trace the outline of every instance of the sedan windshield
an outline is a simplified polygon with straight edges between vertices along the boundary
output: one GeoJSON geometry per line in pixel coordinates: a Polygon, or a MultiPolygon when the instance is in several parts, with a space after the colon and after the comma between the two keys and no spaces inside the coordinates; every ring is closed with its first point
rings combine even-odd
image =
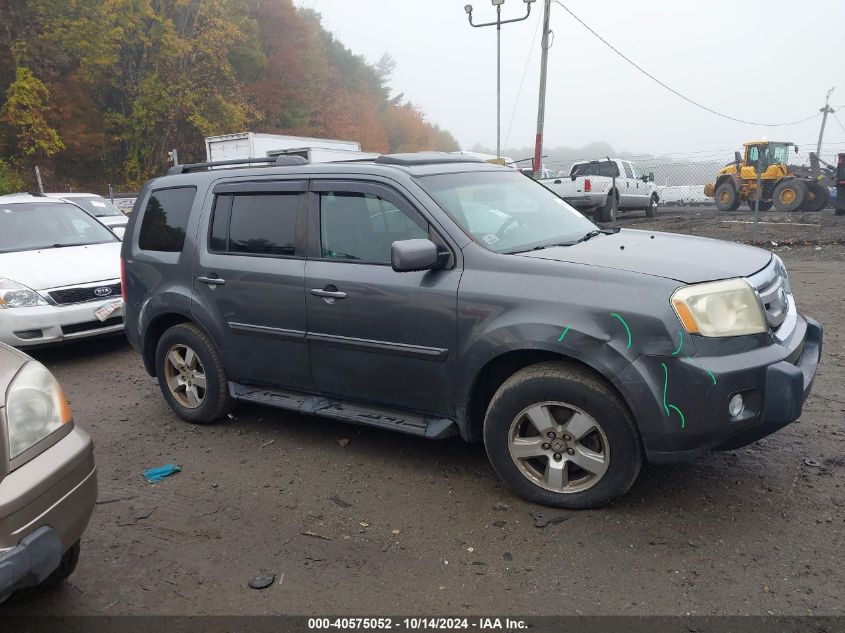
{"type": "Polygon", "coordinates": [[[66,203],[34,203],[0,204],[0,253],[105,243],[118,241],[114,234],[80,208],[66,203]]]}
{"type": "Polygon", "coordinates": [[[82,207],[89,213],[96,217],[119,216],[124,217],[124,215],[119,209],[103,198],[97,197],[72,197],[69,201],[82,207]]]}
{"type": "Polygon", "coordinates": [[[502,253],[514,253],[578,240],[597,228],[593,223],[544,186],[513,170],[495,170],[458,173],[419,177],[418,182],[453,219],[480,244],[492,251],[502,253]]]}

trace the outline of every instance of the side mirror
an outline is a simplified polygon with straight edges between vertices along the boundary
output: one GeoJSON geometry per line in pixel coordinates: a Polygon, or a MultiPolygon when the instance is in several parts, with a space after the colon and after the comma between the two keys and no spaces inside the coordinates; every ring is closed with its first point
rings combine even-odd
{"type": "Polygon", "coordinates": [[[577,173],[573,171],[570,175],[571,181],[575,181],[577,177],[577,173]]]}
{"type": "Polygon", "coordinates": [[[397,272],[409,272],[429,270],[442,266],[448,258],[448,253],[441,253],[433,242],[427,239],[412,239],[393,242],[391,249],[391,260],[393,270],[397,272]]]}
{"type": "Polygon", "coordinates": [[[794,150],[795,154],[798,154],[799,152],[799,147],[796,145],[794,145],[794,150]]]}
{"type": "Polygon", "coordinates": [[[648,177],[648,182],[654,182],[655,178],[655,176],[653,172],[649,172],[648,177]]]}
{"type": "Polygon", "coordinates": [[[741,164],[742,162],[742,156],[740,152],[739,151],[735,151],[735,161],[737,164],[741,164]]]}

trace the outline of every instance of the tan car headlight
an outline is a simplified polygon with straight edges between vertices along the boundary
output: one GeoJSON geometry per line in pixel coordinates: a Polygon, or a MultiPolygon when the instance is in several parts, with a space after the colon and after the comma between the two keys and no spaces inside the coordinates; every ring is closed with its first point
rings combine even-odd
{"type": "Polygon", "coordinates": [[[14,458],[50,435],[72,419],[71,412],[61,387],[49,370],[37,361],[29,361],[21,369],[12,381],[7,391],[6,406],[6,413],[9,441],[10,457],[14,458]]]}
{"type": "Polygon", "coordinates": [[[708,337],[724,337],[763,333],[767,328],[765,315],[755,292],[748,282],[739,278],[691,285],[678,289],[672,296],[671,303],[686,331],[708,337]]]}

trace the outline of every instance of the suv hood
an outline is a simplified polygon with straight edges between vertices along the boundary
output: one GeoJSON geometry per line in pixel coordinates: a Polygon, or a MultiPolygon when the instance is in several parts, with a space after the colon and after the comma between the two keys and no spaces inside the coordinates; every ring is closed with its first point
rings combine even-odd
{"type": "Polygon", "coordinates": [[[117,241],[101,244],[5,253],[0,254],[0,276],[20,283],[36,291],[116,279],[120,277],[120,258],[121,242],[117,241]]]}
{"type": "Polygon", "coordinates": [[[634,230],[623,230],[616,234],[603,235],[577,245],[565,247],[553,247],[521,254],[520,256],[598,266],[670,279],[685,283],[695,283],[750,275],[764,268],[771,261],[771,254],[765,250],[731,242],[677,234],[634,230]]]}

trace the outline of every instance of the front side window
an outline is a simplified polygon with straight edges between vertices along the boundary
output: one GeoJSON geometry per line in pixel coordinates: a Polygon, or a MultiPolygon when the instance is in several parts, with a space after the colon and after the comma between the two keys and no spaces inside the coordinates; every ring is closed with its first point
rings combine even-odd
{"type": "Polygon", "coordinates": [[[196,187],[183,187],[153,191],[147,203],[139,233],[139,247],[143,250],[166,252],[181,252],[183,247],[191,210],[196,193],[196,187]]]}
{"type": "Polygon", "coordinates": [[[632,165],[628,162],[623,162],[623,167],[625,171],[626,176],[629,178],[633,178],[634,176],[631,166],[632,165]]]}
{"type": "Polygon", "coordinates": [[[219,195],[216,200],[211,232],[210,247],[212,251],[239,254],[282,256],[296,256],[296,239],[300,193],[264,193],[258,194],[244,193],[229,195],[219,195]]]}
{"type": "Polygon", "coordinates": [[[417,182],[471,237],[491,251],[502,253],[519,252],[580,238],[597,227],[546,187],[518,173],[506,170],[489,170],[418,177],[417,182]]]}
{"type": "Polygon", "coordinates": [[[386,264],[391,263],[391,247],[393,242],[411,239],[428,239],[428,232],[413,219],[393,204],[376,195],[353,192],[325,192],[320,195],[321,221],[321,249],[323,258],[386,264]]]}
{"type": "Polygon", "coordinates": [[[0,204],[0,253],[97,244],[118,241],[116,237],[100,223],[77,206],[66,203],[33,203],[0,204]]]}

